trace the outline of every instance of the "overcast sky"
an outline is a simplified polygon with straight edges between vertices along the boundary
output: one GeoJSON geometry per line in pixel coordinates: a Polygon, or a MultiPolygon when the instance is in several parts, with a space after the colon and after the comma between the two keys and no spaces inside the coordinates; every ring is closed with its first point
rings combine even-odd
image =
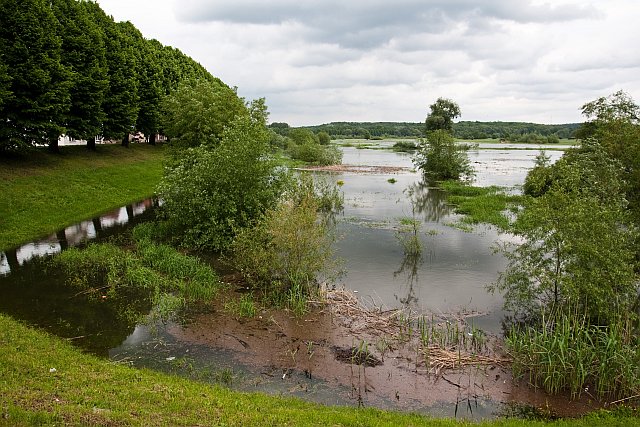
{"type": "Polygon", "coordinates": [[[239,94],[248,99],[265,97],[271,113],[270,120],[298,126],[340,121],[424,121],[429,105],[439,97],[451,98],[461,106],[463,120],[496,121],[529,121],[541,123],[581,122],[580,105],[622,89],[640,102],[640,0],[555,0],[551,1],[519,0],[146,0],[97,0],[101,7],[118,21],[131,21],[147,37],[178,48],[193,58],[230,86],[237,86],[239,94]]]}

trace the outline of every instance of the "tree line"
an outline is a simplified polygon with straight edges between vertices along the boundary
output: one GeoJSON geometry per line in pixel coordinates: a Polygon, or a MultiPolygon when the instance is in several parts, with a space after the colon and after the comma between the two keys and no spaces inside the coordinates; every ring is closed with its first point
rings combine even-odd
{"type": "Polygon", "coordinates": [[[183,81],[202,80],[227,88],[220,80],[214,77],[202,66],[176,48],[165,46],[153,39],[146,39],[131,22],[116,22],[93,1],[78,0],[0,0],[0,15],[3,21],[0,27],[0,152],[21,152],[38,145],[46,145],[53,151],[58,151],[58,139],[63,133],[73,138],[87,140],[87,147],[95,150],[95,136],[121,141],[128,146],[130,133],[139,131],[149,136],[149,143],[154,144],[156,135],[162,131],[160,101],[183,81]]]}
{"type": "MultiPolygon", "coordinates": [[[[508,140],[514,142],[529,142],[533,143],[548,142],[555,142],[559,139],[569,139],[577,137],[576,132],[580,127],[580,123],[573,123],[552,125],[522,122],[494,122],[460,121],[452,124],[453,135],[457,138],[473,140],[487,138],[508,140]]],[[[368,139],[393,138],[420,138],[425,136],[426,126],[425,122],[334,122],[326,124],[303,127],[316,133],[325,132],[335,139],[349,138],[368,139]]],[[[285,137],[292,128],[286,123],[276,122],[269,125],[273,130],[285,137]]]]}

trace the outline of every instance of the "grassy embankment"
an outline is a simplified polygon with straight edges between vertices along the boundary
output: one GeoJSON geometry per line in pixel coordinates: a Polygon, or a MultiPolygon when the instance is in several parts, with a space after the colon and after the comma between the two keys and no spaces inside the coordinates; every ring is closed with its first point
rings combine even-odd
{"type": "MultiPolygon", "coordinates": [[[[281,399],[258,394],[241,393],[160,373],[117,365],[82,353],[64,340],[30,328],[0,313],[0,425],[261,425],[417,425],[450,426],[466,425],[452,420],[434,420],[424,417],[365,409],[325,407],[292,399],[281,399]]],[[[74,149],[59,157],[41,154],[24,164],[3,160],[0,174],[3,180],[1,241],[3,247],[36,237],[40,234],[150,194],[161,173],[161,154],[158,148],[140,146],[127,151],[118,147],[100,147],[97,154],[74,149]]],[[[563,420],[553,424],[560,426],[624,426],[638,424],[638,418],[601,412],[579,420],[563,420]]],[[[545,423],[516,420],[499,420],[485,425],[508,426],[541,426],[545,423]]]]}
{"type": "Polygon", "coordinates": [[[80,146],[61,147],[61,155],[52,155],[43,150],[34,151],[25,158],[0,158],[0,178],[2,185],[0,200],[0,250],[5,250],[30,240],[55,231],[60,228],[97,215],[116,207],[139,200],[152,194],[162,175],[163,148],[159,146],[134,145],[127,149],[118,145],[98,146],[96,152],[91,152],[80,146]]]}

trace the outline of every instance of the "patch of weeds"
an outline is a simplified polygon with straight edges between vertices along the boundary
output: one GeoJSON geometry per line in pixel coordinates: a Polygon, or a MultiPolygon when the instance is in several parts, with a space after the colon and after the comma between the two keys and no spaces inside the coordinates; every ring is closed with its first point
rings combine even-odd
{"type": "MultiPolygon", "coordinates": [[[[458,181],[444,181],[440,185],[448,194],[448,202],[455,206],[455,212],[464,216],[459,222],[466,225],[473,225],[481,223],[491,224],[504,231],[508,231],[511,225],[508,212],[516,209],[521,200],[521,196],[508,194],[504,189],[496,186],[486,187],[476,187],[464,184],[458,181]]],[[[467,231],[467,227],[462,226],[455,225],[455,228],[459,228],[467,231]]]]}
{"type": "Polygon", "coordinates": [[[256,316],[257,310],[256,304],[251,294],[243,294],[239,299],[235,300],[230,300],[224,304],[224,309],[229,313],[238,317],[245,318],[252,318],[256,316]]]}
{"type": "Polygon", "coordinates": [[[387,181],[388,183],[393,184],[397,182],[398,181],[394,178],[389,178],[387,181]]]}
{"type": "Polygon", "coordinates": [[[469,233],[473,232],[474,229],[472,225],[460,221],[458,222],[448,222],[443,225],[445,225],[459,230],[464,232],[469,233]]]}

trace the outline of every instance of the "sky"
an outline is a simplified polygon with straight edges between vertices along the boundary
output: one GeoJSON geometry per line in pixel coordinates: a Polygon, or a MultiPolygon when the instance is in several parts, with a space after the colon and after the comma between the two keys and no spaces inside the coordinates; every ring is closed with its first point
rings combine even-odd
{"type": "Polygon", "coordinates": [[[271,122],[286,122],[293,126],[315,125],[335,121],[424,121],[430,105],[440,96],[458,102],[462,112],[461,120],[494,121],[523,121],[553,124],[584,121],[579,108],[586,102],[623,90],[640,102],[640,24],[640,1],[636,0],[481,0],[111,0],[97,0],[104,11],[118,21],[131,21],[145,36],[180,49],[229,85],[237,87],[239,95],[248,100],[264,97],[269,107],[271,122]]]}

